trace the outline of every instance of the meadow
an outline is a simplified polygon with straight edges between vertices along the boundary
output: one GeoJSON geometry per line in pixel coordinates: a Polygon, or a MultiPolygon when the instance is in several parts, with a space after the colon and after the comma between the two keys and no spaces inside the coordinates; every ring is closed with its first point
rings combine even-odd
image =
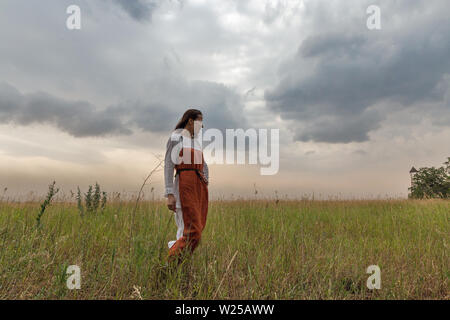
{"type": "Polygon", "coordinates": [[[206,225],[200,247],[179,266],[167,263],[167,242],[174,239],[176,231],[173,215],[162,201],[141,201],[136,209],[134,201],[115,200],[107,203],[101,212],[80,214],[76,204],[68,201],[56,201],[46,208],[37,226],[36,219],[40,209],[40,201],[19,202],[0,201],[0,299],[450,299],[449,284],[450,200],[255,200],[211,201],[206,225]],[[69,290],[66,285],[68,265],[78,265],[81,270],[81,290],[69,290]],[[369,275],[365,272],[369,265],[378,265],[381,270],[381,289],[369,290],[365,284],[369,275]]]}

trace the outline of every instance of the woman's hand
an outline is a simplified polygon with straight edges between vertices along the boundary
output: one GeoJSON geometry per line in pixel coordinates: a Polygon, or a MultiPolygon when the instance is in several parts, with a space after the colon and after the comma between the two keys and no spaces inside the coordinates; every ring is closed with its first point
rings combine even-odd
{"type": "Polygon", "coordinates": [[[169,194],[168,196],[167,203],[168,209],[172,211],[176,211],[176,200],[174,195],[173,194],[169,194]]]}

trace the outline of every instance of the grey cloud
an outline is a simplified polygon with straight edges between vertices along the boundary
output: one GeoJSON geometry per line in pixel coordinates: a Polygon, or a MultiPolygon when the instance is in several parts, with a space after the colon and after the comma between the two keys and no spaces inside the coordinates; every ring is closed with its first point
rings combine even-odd
{"type": "Polygon", "coordinates": [[[113,0],[118,4],[133,18],[139,21],[146,21],[151,20],[153,12],[158,6],[161,1],[141,0],[113,0]]]}
{"type": "MultiPolygon", "coordinates": [[[[205,129],[210,128],[216,128],[222,130],[229,128],[243,128],[247,126],[247,122],[243,112],[243,106],[240,95],[233,90],[222,84],[206,81],[187,81],[178,76],[173,77],[165,76],[146,84],[148,101],[132,104],[132,112],[125,116],[127,123],[136,125],[141,129],[145,131],[152,131],[163,132],[173,129],[185,110],[189,108],[196,108],[201,110],[204,115],[204,123],[205,129]]],[[[124,105],[117,108],[125,109],[128,107],[124,105]]]]}
{"type": "Polygon", "coordinates": [[[369,132],[378,128],[386,115],[374,107],[378,104],[394,104],[404,109],[422,103],[434,103],[443,105],[444,110],[449,111],[449,104],[442,103],[449,86],[443,88],[439,85],[450,72],[450,25],[445,14],[441,13],[438,5],[428,20],[408,21],[408,17],[403,17],[405,22],[399,30],[383,30],[376,32],[344,32],[330,31],[311,36],[302,42],[295,57],[281,68],[281,81],[273,88],[265,91],[265,98],[268,108],[279,113],[284,120],[292,121],[296,140],[337,143],[360,142],[369,140],[369,132]]]}
{"type": "MultiPolygon", "coordinates": [[[[121,9],[118,4],[110,8],[111,1],[88,2],[76,1],[82,8],[83,29],[74,33],[66,29],[64,23],[67,1],[49,0],[46,5],[38,6],[31,14],[25,1],[11,2],[15,5],[0,4],[0,36],[5,39],[0,45],[0,82],[5,81],[18,89],[2,85],[0,123],[8,122],[26,125],[33,123],[46,123],[74,136],[128,135],[135,130],[161,133],[172,129],[185,110],[191,106],[201,109],[205,116],[204,127],[225,128],[245,127],[244,110],[240,95],[233,89],[214,81],[218,66],[209,63],[208,57],[212,52],[234,50],[234,39],[230,38],[219,23],[215,11],[209,6],[189,6],[181,19],[147,30],[146,26],[110,13],[121,9]],[[183,42],[175,45],[171,41],[173,34],[183,42]],[[187,78],[211,79],[213,81],[188,81],[187,78]],[[192,25],[192,19],[200,22],[192,25]],[[15,42],[18,37],[24,41],[15,42]]],[[[123,1],[123,5],[131,12],[142,7],[133,1],[123,1]]],[[[139,1],[152,10],[151,14],[158,14],[151,2],[159,6],[163,1],[139,1]]],[[[171,1],[167,8],[177,10],[184,5],[182,1],[171,1]]]]}
{"type": "MultiPolygon", "coordinates": [[[[267,1],[264,8],[264,13],[262,19],[265,24],[269,25],[273,23],[279,19],[283,19],[283,23],[290,24],[290,20],[294,18],[299,9],[302,4],[299,2],[291,1],[293,2],[281,1],[267,1]]],[[[243,1],[237,1],[240,2],[245,2],[243,1]]],[[[241,10],[243,10],[241,5],[241,10]]]]}
{"type": "Polygon", "coordinates": [[[49,124],[54,126],[65,132],[77,137],[90,136],[100,136],[110,134],[131,134],[130,130],[124,127],[114,113],[108,112],[108,110],[98,111],[89,103],[84,101],[69,101],[58,98],[44,92],[40,92],[29,94],[22,94],[12,86],[2,83],[0,86],[0,123],[6,123],[10,122],[22,125],[27,125],[35,123],[49,124]]]}
{"type": "Polygon", "coordinates": [[[310,57],[330,55],[335,56],[349,55],[352,56],[358,54],[361,49],[366,43],[369,40],[362,35],[353,35],[333,33],[326,34],[322,34],[307,38],[301,45],[297,53],[304,57],[310,57]]]}
{"type": "Polygon", "coordinates": [[[177,81],[176,83],[161,83],[159,88],[149,88],[149,93],[159,91],[160,97],[149,98],[148,101],[139,101],[123,102],[100,109],[96,106],[86,101],[68,101],[43,92],[23,94],[9,84],[0,83],[0,123],[13,123],[21,125],[29,125],[35,123],[39,123],[52,125],[69,134],[76,137],[115,135],[129,135],[136,129],[148,132],[168,132],[172,130],[184,111],[190,107],[200,108],[204,114],[204,122],[206,126],[220,129],[240,127],[245,126],[245,120],[242,116],[239,96],[223,85],[207,82],[198,81],[192,82],[177,81]]]}
{"type": "Polygon", "coordinates": [[[362,113],[352,116],[343,117],[338,115],[326,117],[319,117],[310,123],[304,125],[304,127],[298,130],[294,136],[294,140],[305,141],[313,140],[318,141],[334,143],[362,142],[369,140],[368,132],[379,127],[381,116],[375,112],[366,111],[362,113]]]}
{"type": "Polygon", "coordinates": [[[284,8],[283,3],[277,1],[275,5],[270,4],[272,3],[267,2],[265,5],[265,8],[263,20],[266,24],[270,24],[274,22],[283,12],[284,8]]]}

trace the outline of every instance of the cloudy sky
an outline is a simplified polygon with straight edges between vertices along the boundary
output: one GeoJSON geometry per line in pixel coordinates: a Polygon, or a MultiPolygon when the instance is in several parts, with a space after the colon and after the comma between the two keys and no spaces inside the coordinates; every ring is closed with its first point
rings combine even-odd
{"type": "MultiPolygon", "coordinates": [[[[56,0],[1,0],[0,8],[0,189],[10,196],[44,192],[53,179],[66,192],[98,182],[108,191],[135,192],[163,152],[169,134],[184,111],[191,105],[204,111],[204,128],[278,128],[280,132],[280,168],[277,175],[261,177],[258,165],[210,164],[211,198],[253,195],[255,186],[260,197],[280,196],[299,197],[314,193],[316,197],[406,197],[410,167],[440,166],[450,154],[450,21],[448,17],[448,0],[325,0],[100,0],[96,1],[56,0]],[[73,3],[81,8],[81,30],[68,30],[66,8],[73,3]],[[381,30],[368,30],[367,23],[369,5],[377,5],[381,11],[381,30]]],[[[160,171],[147,189],[154,188],[155,197],[161,197],[163,190],[163,177],[160,171]]]]}

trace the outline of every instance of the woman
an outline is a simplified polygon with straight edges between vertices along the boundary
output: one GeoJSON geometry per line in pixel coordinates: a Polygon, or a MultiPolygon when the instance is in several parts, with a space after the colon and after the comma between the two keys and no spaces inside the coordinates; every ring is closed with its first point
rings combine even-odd
{"type": "Polygon", "coordinates": [[[168,242],[169,250],[169,257],[179,256],[187,247],[191,253],[196,248],[200,241],[202,232],[205,226],[208,209],[208,184],[209,174],[208,167],[204,160],[201,145],[201,134],[199,134],[202,127],[203,115],[198,109],[189,109],[184,114],[172,133],[167,143],[164,172],[165,174],[165,197],[167,197],[167,205],[170,211],[174,211],[176,226],[177,224],[177,240],[168,242]],[[174,169],[176,170],[175,181],[174,180],[174,169]]]}

